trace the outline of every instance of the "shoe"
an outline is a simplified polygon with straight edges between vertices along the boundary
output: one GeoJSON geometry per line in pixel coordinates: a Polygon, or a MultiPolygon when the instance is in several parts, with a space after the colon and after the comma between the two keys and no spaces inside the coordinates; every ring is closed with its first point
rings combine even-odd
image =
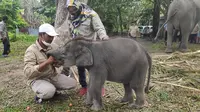
{"type": "Polygon", "coordinates": [[[42,103],[42,99],[36,96],[34,98],[35,103],[39,104],[42,103]]]}
{"type": "Polygon", "coordinates": [[[87,88],[83,87],[79,90],[79,95],[82,96],[84,96],[87,92],[87,88]]]}
{"type": "Polygon", "coordinates": [[[7,54],[1,56],[5,58],[10,56],[7,55],[7,54]]]}

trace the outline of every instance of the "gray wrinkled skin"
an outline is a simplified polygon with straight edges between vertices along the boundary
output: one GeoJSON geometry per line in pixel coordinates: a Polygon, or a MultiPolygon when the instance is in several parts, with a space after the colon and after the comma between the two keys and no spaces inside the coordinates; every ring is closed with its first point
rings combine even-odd
{"type": "Polygon", "coordinates": [[[65,61],[64,66],[69,67],[73,65],[84,66],[88,70],[90,75],[89,79],[88,90],[86,98],[86,104],[92,105],[91,110],[99,110],[103,108],[101,94],[101,89],[106,80],[121,83],[124,85],[125,94],[121,101],[122,102],[127,102],[131,103],[129,107],[141,108],[146,105],[145,94],[144,90],[148,91],[151,69],[152,61],[151,63],[151,58],[148,53],[144,50],[142,46],[133,39],[121,38],[112,39],[105,41],[92,41],[79,38],[70,41],[60,48],[56,50],[48,52],[48,54],[54,56],[58,60],[65,61]],[[134,104],[133,97],[132,88],[136,94],[136,100],[134,104]],[[148,79],[146,89],[145,86],[145,81],[147,72],[148,74],[148,79]]]}
{"type": "MultiPolygon", "coordinates": [[[[179,50],[182,52],[186,52],[188,47],[188,39],[190,34],[194,28],[196,24],[200,21],[200,0],[173,0],[173,1],[170,5],[169,9],[168,10],[168,15],[166,23],[167,23],[167,32],[168,30],[167,36],[168,34],[167,41],[167,47],[165,51],[166,53],[170,53],[173,52],[172,49],[172,45],[173,29],[175,29],[177,31],[181,31],[181,33],[182,37],[181,42],[179,46],[179,50]]],[[[157,38],[156,36],[155,41],[157,38]]],[[[159,33],[161,31],[160,29],[159,33]]]]}

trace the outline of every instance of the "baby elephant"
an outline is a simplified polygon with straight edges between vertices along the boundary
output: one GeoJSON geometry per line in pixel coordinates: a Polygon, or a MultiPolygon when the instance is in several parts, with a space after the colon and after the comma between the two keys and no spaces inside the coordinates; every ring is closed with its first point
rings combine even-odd
{"type": "Polygon", "coordinates": [[[87,40],[83,38],[77,38],[69,41],[63,46],[56,50],[49,51],[48,54],[56,58],[55,60],[64,61],[64,66],[69,67],[75,65],[84,67],[88,70],[90,75],[89,79],[88,90],[86,98],[86,103],[92,105],[91,110],[98,110],[102,109],[101,89],[106,80],[121,83],[123,83],[125,92],[124,96],[121,100],[121,102],[130,102],[130,107],[139,108],[144,107],[147,103],[145,99],[145,92],[143,91],[148,91],[150,79],[152,62],[151,58],[145,49],[138,43],[135,40],[126,38],[120,38],[112,39],[105,41],[95,41],[87,40]],[[132,88],[136,94],[136,100],[133,104],[133,99],[132,88]],[[148,72],[148,76],[147,85],[145,89],[145,82],[147,71],[148,72]]]}

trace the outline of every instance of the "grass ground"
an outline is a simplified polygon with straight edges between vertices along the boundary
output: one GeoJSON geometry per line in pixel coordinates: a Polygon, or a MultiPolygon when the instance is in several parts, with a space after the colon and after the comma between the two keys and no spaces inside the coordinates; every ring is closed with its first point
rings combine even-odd
{"type": "MultiPolygon", "coordinates": [[[[153,58],[152,83],[154,86],[146,96],[147,99],[150,105],[149,107],[137,110],[128,108],[127,104],[118,103],[118,99],[122,97],[123,93],[123,88],[121,84],[110,82],[106,82],[105,86],[106,90],[106,95],[103,99],[104,105],[104,109],[100,112],[200,112],[200,91],[183,88],[171,84],[175,84],[197,89],[200,89],[200,75],[198,71],[192,72],[186,72],[180,68],[185,63],[176,63],[171,64],[173,69],[160,62],[174,62],[178,60],[182,59],[183,55],[178,55],[176,59],[166,60],[172,55],[163,53],[165,46],[161,43],[152,44],[151,42],[141,39],[137,40],[143,45],[150,51],[153,58]],[[173,64],[178,66],[174,68],[173,64]],[[164,57],[159,57],[161,55],[164,57]]],[[[84,97],[78,97],[77,92],[78,86],[75,90],[67,91],[63,91],[66,95],[61,98],[56,98],[45,102],[41,104],[35,104],[33,100],[34,95],[30,88],[26,85],[26,81],[23,72],[23,56],[26,49],[30,44],[34,43],[34,41],[18,41],[14,42],[11,42],[11,51],[10,57],[6,58],[0,58],[0,108],[0,112],[27,112],[25,111],[34,112],[91,112],[90,108],[84,104],[84,97]],[[68,104],[72,103],[72,106],[68,104]],[[29,108],[27,111],[27,106],[29,108]]],[[[198,53],[196,58],[183,58],[188,62],[198,62],[198,53]]],[[[195,45],[189,45],[190,50],[193,51],[200,49],[200,45],[195,45]]],[[[2,45],[0,48],[2,51],[2,45]]]]}

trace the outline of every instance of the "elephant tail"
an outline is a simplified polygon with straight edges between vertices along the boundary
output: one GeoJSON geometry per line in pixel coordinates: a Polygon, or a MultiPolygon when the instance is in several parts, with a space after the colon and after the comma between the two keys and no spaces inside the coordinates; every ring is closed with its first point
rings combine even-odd
{"type": "Polygon", "coordinates": [[[178,9],[175,9],[173,14],[169,17],[168,18],[164,24],[160,27],[156,35],[156,36],[153,41],[156,42],[160,33],[162,29],[162,27],[163,29],[165,25],[176,15],[178,11],[176,10],[178,9]]]}
{"type": "Polygon", "coordinates": [[[148,73],[147,83],[145,88],[145,92],[148,93],[149,91],[149,86],[151,74],[152,64],[152,60],[149,54],[146,52],[146,54],[149,66],[148,73]]]}
{"type": "Polygon", "coordinates": [[[167,20],[159,29],[157,33],[155,39],[154,37],[154,41],[157,41],[159,35],[162,29],[165,25],[166,24],[167,24],[169,20],[167,20]]]}

